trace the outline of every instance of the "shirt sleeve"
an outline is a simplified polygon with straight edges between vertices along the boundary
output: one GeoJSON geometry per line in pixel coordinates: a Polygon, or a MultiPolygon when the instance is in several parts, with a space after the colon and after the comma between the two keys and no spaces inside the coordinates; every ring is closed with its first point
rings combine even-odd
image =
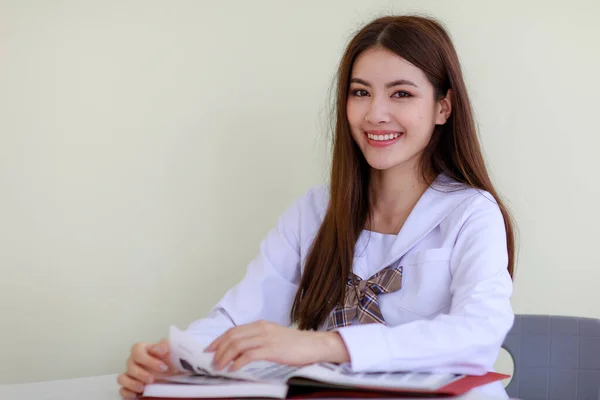
{"type": "Polygon", "coordinates": [[[467,207],[450,261],[450,268],[452,276],[451,291],[452,299],[449,313],[439,315],[432,319],[415,321],[393,327],[377,324],[373,324],[343,327],[338,330],[349,351],[352,369],[357,372],[406,370],[482,374],[492,369],[504,339],[514,321],[510,298],[512,294],[512,281],[507,270],[508,259],[504,221],[497,203],[484,196],[477,196],[479,200],[467,207]]]}
{"type": "Polygon", "coordinates": [[[228,291],[224,296],[212,309],[206,317],[193,322],[187,327],[187,332],[192,334],[199,343],[207,345],[222,334],[232,327],[260,320],[264,320],[287,326],[291,324],[290,317],[290,311],[299,285],[300,275],[300,254],[299,231],[301,222],[300,216],[302,198],[299,199],[279,217],[276,226],[267,235],[260,244],[260,251],[256,257],[248,266],[244,277],[239,283],[228,291]]]}

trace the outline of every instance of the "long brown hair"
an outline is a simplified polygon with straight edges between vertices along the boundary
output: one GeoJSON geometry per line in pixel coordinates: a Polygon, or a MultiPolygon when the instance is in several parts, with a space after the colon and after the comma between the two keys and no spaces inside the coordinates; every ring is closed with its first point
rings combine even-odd
{"type": "Polygon", "coordinates": [[[369,218],[369,180],[370,168],[351,134],[346,111],[352,67],[357,57],[364,51],[373,47],[380,47],[391,51],[421,69],[435,89],[437,100],[441,99],[452,89],[452,114],[444,125],[437,125],[422,158],[422,169],[425,180],[425,167],[436,175],[443,173],[467,185],[489,192],[496,200],[504,218],[508,252],[508,270],[512,278],[514,266],[514,238],[512,221],[507,209],[496,192],[489,177],[481,151],[470,104],[457,55],[449,35],[437,20],[419,16],[385,16],[377,19],[365,26],[351,39],[342,57],[337,74],[335,126],[330,182],[330,200],[325,216],[307,257],[302,278],[291,311],[291,320],[297,324],[299,329],[318,329],[325,321],[334,306],[343,300],[346,280],[352,269],[355,245],[369,218]]]}

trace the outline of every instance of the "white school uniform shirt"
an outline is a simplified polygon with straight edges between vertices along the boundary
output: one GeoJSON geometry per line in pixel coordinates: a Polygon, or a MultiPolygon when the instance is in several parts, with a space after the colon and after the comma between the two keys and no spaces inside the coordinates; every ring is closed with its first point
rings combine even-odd
{"type": "MultiPolygon", "coordinates": [[[[508,259],[505,226],[499,207],[489,193],[463,185],[442,174],[423,194],[393,241],[374,232],[362,231],[356,245],[352,272],[364,280],[393,263],[403,266],[402,289],[379,296],[379,305],[386,324],[354,324],[337,329],[350,353],[352,371],[359,372],[416,370],[478,374],[492,370],[503,341],[514,320],[510,299],[513,286],[507,268],[508,259]],[[376,254],[380,248],[384,253],[376,254]]],[[[237,285],[230,289],[206,317],[193,322],[186,329],[206,345],[230,328],[264,319],[282,325],[290,325],[290,310],[297,291],[307,254],[325,215],[329,199],[329,187],[319,186],[311,189],[288,208],[260,245],[260,252],[250,264],[244,277],[237,285]]]]}

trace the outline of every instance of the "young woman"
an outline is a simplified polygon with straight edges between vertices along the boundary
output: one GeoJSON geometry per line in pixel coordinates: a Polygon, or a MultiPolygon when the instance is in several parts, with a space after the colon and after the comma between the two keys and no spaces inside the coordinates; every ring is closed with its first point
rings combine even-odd
{"type": "MultiPolygon", "coordinates": [[[[357,33],[348,45],[338,70],[336,120],[330,185],[312,188],[281,216],[277,225],[262,242],[257,258],[251,262],[243,281],[227,292],[206,318],[193,322],[187,329],[214,354],[215,367],[235,370],[257,359],[298,366],[318,362],[349,362],[355,372],[407,370],[449,371],[478,374],[491,370],[514,317],[510,302],[512,292],[513,238],[511,221],[488,176],[479,145],[469,100],[455,49],[446,31],[433,19],[411,16],[390,16],[374,20],[357,33]]],[[[141,343],[134,345],[125,373],[119,376],[122,397],[134,396],[143,390],[144,384],[169,371],[168,343],[164,340],[156,345],[141,343]]],[[[490,391],[506,396],[500,381],[490,391]]]]}

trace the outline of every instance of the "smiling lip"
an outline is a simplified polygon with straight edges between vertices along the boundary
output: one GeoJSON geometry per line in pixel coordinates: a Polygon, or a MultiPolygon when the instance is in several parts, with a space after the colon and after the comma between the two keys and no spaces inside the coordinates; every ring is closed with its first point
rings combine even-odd
{"type": "Polygon", "coordinates": [[[385,147],[395,143],[402,137],[404,133],[399,131],[385,130],[370,130],[365,132],[367,138],[368,144],[374,147],[385,147]]]}

